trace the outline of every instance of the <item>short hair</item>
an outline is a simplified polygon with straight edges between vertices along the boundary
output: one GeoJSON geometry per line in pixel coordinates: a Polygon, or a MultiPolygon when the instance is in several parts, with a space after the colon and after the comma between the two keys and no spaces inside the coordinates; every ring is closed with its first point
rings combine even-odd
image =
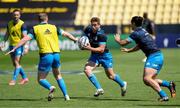
{"type": "Polygon", "coordinates": [[[142,26],[143,21],[143,17],[139,16],[136,16],[132,17],[131,21],[131,25],[132,23],[136,23],[134,24],[138,27],[142,26]]]}
{"type": "Polygon", "coordinates": [[[38,16],[39,21],[45,21],[48,17],[47,13],[39,13],[38,16]]]}
{"type": "Polygon", "coordinates": [[[91,19],[91,23],[94,22],[98,22],[96,23],[100,24],[100,18],[96,17],[92,17],[91,19]]]}
{"type": "Polygon", "coordinates": [[[21,15],[22,11],[18,9],[15,9],[15,11],[14,9],[12,13],[19,12],[21,15]]]}

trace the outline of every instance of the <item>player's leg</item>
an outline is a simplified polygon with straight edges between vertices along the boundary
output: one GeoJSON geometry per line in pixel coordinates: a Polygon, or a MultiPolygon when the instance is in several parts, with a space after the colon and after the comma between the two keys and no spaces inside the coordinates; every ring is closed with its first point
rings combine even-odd
{"type": "Polygon", "coordinates": [[[159,85],[165,87],[167,87],[169,90],[171,94],[171,96],[173,99],[176,95],[176,86],[174,81],[170,81],[158,79],[155,77],[154,78],[159,85]]]}
{"type": "Polygon", "coordinates": [[[54,76],[57,81],[58,85],[62,92],[64,96],[65,100],[70,100],[69,96],[67,92],[66,85],[64,79],[63,79],[61,74],[59,70],[60,64],[59,59],[60,61],[60,54],[59,53],[55,53],[54,55],[53,53],[53,57],[54,59],[52,65],[53,69],[52,69],[54,76]]]}
{"type": "Polygon", "coordinates": [[[127,82],[123,81],[118,74],[115,74],[113,70],[113,64],[112,55],[109,53],[107,53],[103,55],[105,57],[100,58],[99,61],[102,65],[103,66],[105,71],[108,78],[114,81],[119,84],[119,85],[121,88],[121,95],[124,96],[125,96],[127,86],[127,82]]]}
{"type": "Polygon", "coordinates": [[[121,88],[121,95],[124,96],[125,96],[127,88],[127,82],[122,80],[119,75],[114,73],[113,70],[113,68],[107,68],[109,69],[105,69],[106,74],[108,78],[114,81],[118,84],[119,84],[119,85],[121,88]]]}
{"type": "MultiPolygon", "coordinates": [[[[21,84],[25,84],[29,81],[22,66],[20,66],[20,75],[22,76],[22,80],[18,83],[20,84],[23,85],[21,84]]],[[[23,47],[20,47],[21,53],[22,51],[21,56],[19,62],[20,63],[21,58],[22,60],[23,47]]]]}
{"type": "Polygon", "coordinates": [[[53,92],[55,91],[55,87],[51,85],[47,79],[46,78],[48,74],[49,70],[50,71],[53,60],[53,58],[52,54],[42,54],[44,55],[40,55],[40,61],[38,67],[38,81],[41,86],[49,90],[48,99],[48,101],[51,101],[53,97],[53,92]]]}
{"type": "Polygon", "coordinates": [[[101,86],[95,75],[91,72],[96,68],[97,64],[97,62],[96,64],[97,60],[95,56],[91,56],[86,64],[85,63],[84,71],[86,75],[93,85],[95,86],[96,90],[95,94],[93,95],[96,97],[100,95],[104,94],[104,91],[101,86]]]}
{"type": "Polygon", "coordinates": [[[59,70],[57,69],[59,68],[53,68],[53,72],[54,76],[57,81],[58,85],[62,92],[64,96],[65,101],[66,100],[70,100],[70,98],[67,92],[67,90],[65,82],[61,75],[59,70]]]}
{"type": "Polygon", "coordinates": [[[153,75],[154,76],[158,75],[156,73],[157,70],[156,70],[152,68],[145,68],[144,71],[143,79],[144,83],[152,88],[158,93],[161,98],[160,97],[161,101],[168,101],[168,97],[166,93],[162,90],[158,83],[153,79],[153,75]]]}
{"type": "MultiPolygon", "coordinates": [[[[16,81],[20,71],[20,64],[19,63],[21,55],[21,51],[18,49],[20,48],[16,49],[13,53],[10,54],[11,58],[11,60],[15,69],[14,68],[13,77],[12,79],[9,83],[9,85],[15,85],[16,81]]],[[[10,46],[10,50],[13,49],[13,46],[10,46]]]]}
{"type": "Polygon", "coordinates": [[[160,96],[160,100],[163,101],[168,101],[168,97],[166,93],[162,90],[159,84],[155,79],[159,72],[163,64],[163,56],[161,52],[156,52],[158,53],[151,54],[147,59],[145,64],[144,71],[143,79],[145,84],[148,85],[154,89],[160,96]]]}

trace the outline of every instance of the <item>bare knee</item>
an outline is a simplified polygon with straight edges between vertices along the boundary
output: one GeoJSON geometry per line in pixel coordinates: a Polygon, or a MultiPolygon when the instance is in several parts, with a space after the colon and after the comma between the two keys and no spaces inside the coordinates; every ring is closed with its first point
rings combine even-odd
{"type": "Polygon", "coordinates": [[[112,80],[114,80],[114,76],[112,75],[108,75],[108,78],[112,80]]]}
{"type": "Polygon", "coordinates": [[[90,66],[85,66],[84,71],[87,76],[89,76],[91,74],[92,70],[90,66]]]}
{"type": "Polygon", "coordinates": [[[144,84],[148,86],[149,86],[150,78],[148,77],[144,77],[143,80],[144,84]]]}

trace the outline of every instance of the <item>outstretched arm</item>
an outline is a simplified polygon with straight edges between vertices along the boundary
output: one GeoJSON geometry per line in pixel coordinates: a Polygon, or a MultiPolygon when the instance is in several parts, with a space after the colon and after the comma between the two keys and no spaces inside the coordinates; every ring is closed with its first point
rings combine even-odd
{"type": "Polygon", "coordinates": [[[134,46],[136,47],[131,48],[127,49],[129,48],[121,48],[122,53],[123,52],[128,52],[126,53],[133,52],[134,52],[140,49],[138,45],[134,46]]]}
{"type": "Polygon", "coordinates": [[[127,39],[123,40],[121,40],[120,34],[116,34],[115,36],[114,34],[115,41],[122,46],[124,46],[130,43],[127,39]]]}
{"type": "Polygon", "coordinates": [[[27,36],[24,36],[16,46],[10,51],[5,54],[6,55],[7,55],[13,52],[18,48],[23,45],[28,41],[32,39],[32,38],[26,35],[27,36]]]}
{"type": "Polygon", "coordinates": [[[75,42],[77,42],[78,38],[75,37],[69,33],[65,31],[62,31],[62,35],[69,38],[71,40],[75,42]]]}

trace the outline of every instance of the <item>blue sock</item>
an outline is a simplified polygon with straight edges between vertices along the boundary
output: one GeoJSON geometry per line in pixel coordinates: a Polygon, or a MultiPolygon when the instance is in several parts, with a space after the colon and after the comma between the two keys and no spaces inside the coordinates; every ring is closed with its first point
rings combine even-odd
{"type": "Polygon", "coordinates": [[[23,79],[27,78],[26,74],[25,73],[23,68],[21,66],[20,71],[20,73],[23,79]]]}
{"type": "Polygon", "coordinates": [[[51,85],[46,79],[42,79],[39,81],[40,85],[49,90],[50,90],[51,85]]]}
{"type": "Polygon", "coordinates": [[[121,79],[119,75],[117,74],[116,73],[113,80],[118,83],[121,87],[124,87],[124,81],[122,80],[121,79]]]}
{"type": "Polygon", "coordinates": [[[166,97],[168,95],[162,90],[158,93],[160,96],[161,97],[166,97]]]}
{"type": "Polygon", "coordinates": [[[66,96],[67,95],[67,91],[65,83],[63,79],[63,78],[59,79],[58,78],[57,82],[64,96],[66,96]]]}
{"type": "Polygon", "coordinates": [[[169,87],[170,85],[170,83],[168,81],[164,80],[163,79],[161,86],[165,87],[169,87]]]}
{"type": "Polygon", "coordinates": [[[96,77],[94,74],[92,74],[88,77],[91,82],[96,88],[97,89],[102,89],[101,86],[96,77]]]}
{"type": "Polygon", "coordinates": [[[20,70],[20,68],[15,68],[13,75],[13,79],[15,82],[19,74],[20,70]]]}

